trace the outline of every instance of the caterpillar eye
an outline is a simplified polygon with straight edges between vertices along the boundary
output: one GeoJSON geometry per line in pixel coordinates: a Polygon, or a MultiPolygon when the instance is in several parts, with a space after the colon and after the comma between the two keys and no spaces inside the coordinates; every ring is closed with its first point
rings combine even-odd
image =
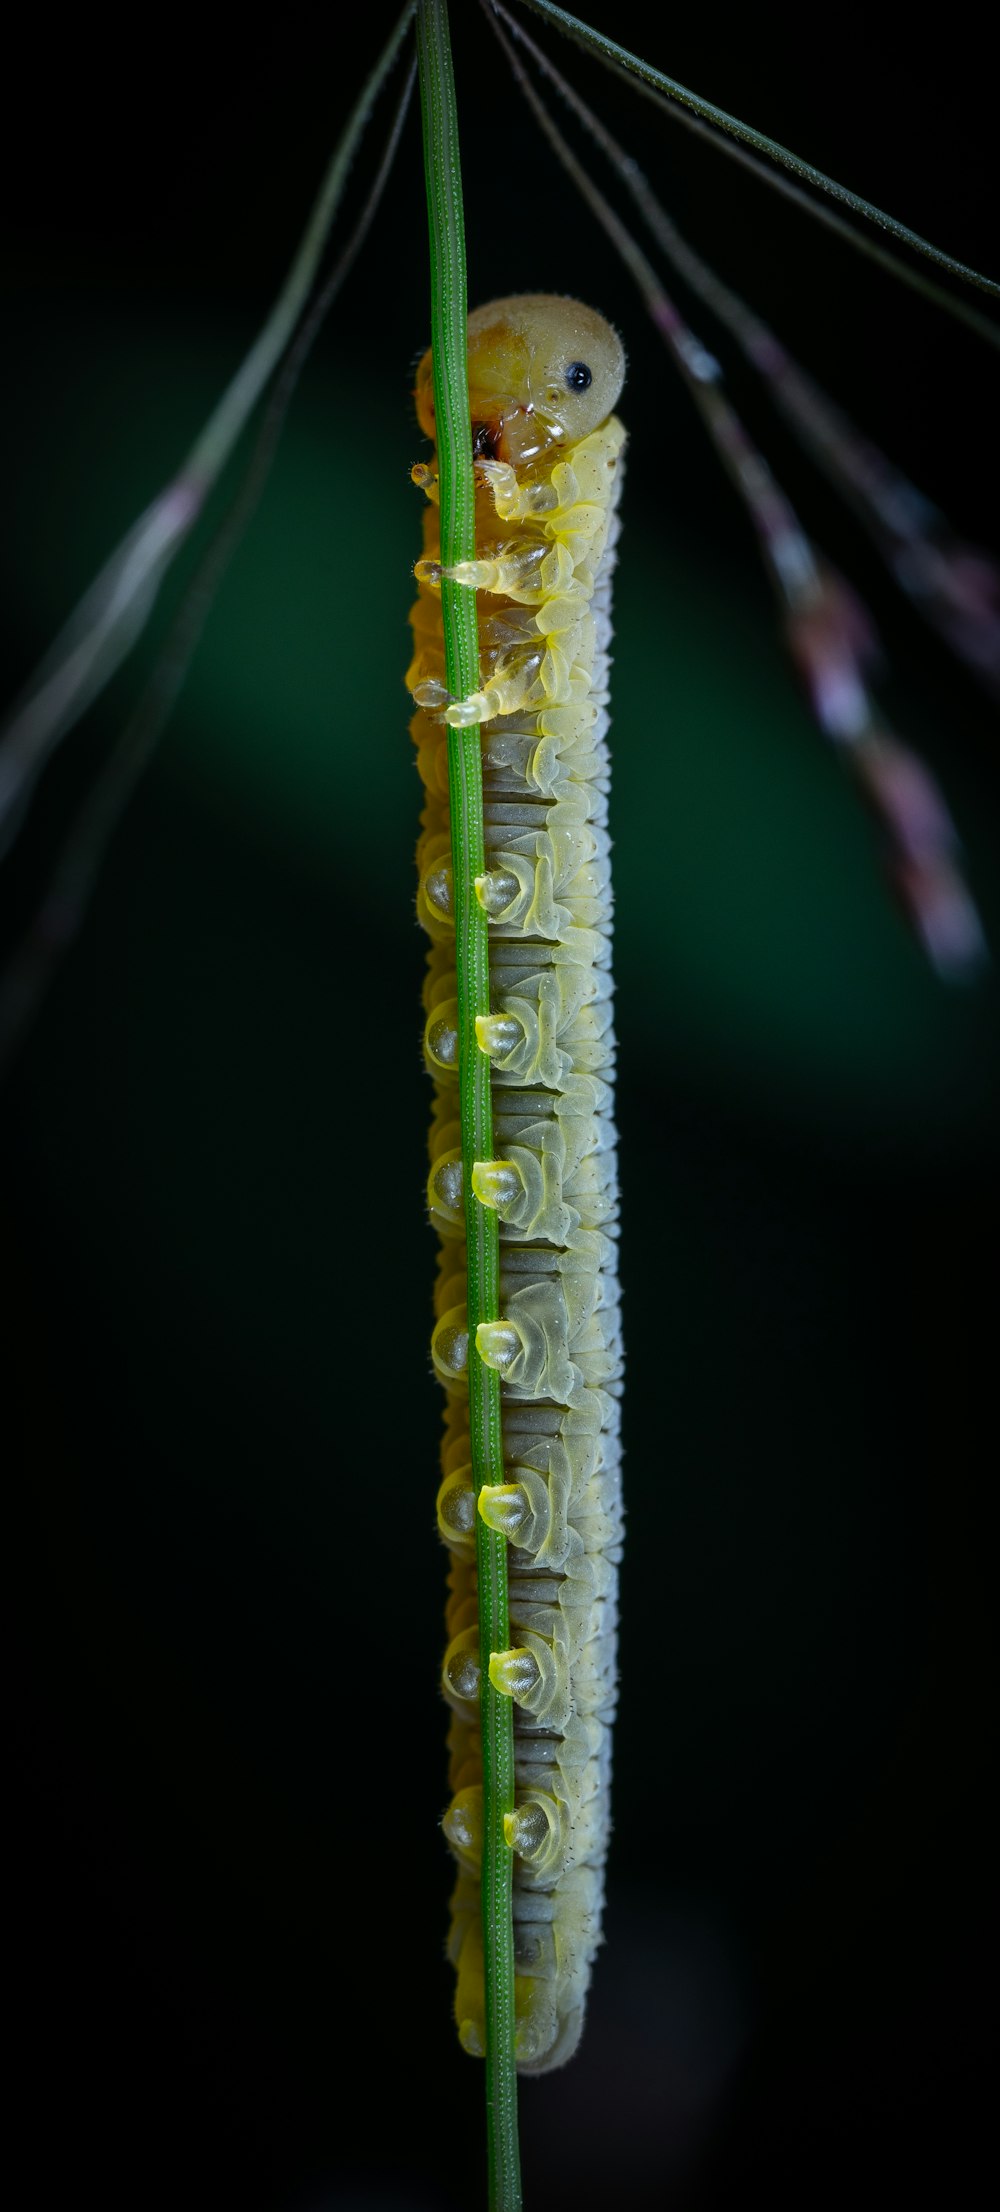
{"type": "Polygon", "coordinates": [[[577,392],[584,392],[591,386],[593,379],[592,372],[589,366],[580,360],[570,363],[565,373],[565,382],[568,389],[577,392]]]}

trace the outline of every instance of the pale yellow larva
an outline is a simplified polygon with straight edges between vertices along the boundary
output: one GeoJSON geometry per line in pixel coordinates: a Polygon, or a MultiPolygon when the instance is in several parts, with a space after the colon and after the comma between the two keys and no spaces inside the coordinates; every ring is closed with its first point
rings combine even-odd
{"type": "MultiPolygon", "coordinates": [[[[435,1082],[428,1203],[441,1239],[433,1354],[447,1400],[438,1524],[451,1553],[443,1690],[454,1712],[449,1739],[452,1800],[443,1825],[459,1864],[449,1950],[457,1971],[456,2017],[466,2049],[483,2050],[483,1963],[478,1878],[481,1824],[475,1526],[467,1411],[464,1217],[456,1068],[457,1019],[446,738],[448,724],[481,723],[487,872],[476,888],[490,918],[491,1013],[476,1028],[491,1061],[496,1160],[476,1169],[476,1194],[500,1214],[501,1319],[478,1330],[478,1353],[500,1371],[506,1484],[481,1492],[479,1511],[509,1538],[511,1650],[495,1660],[490,1679],[515,1700],[514,1923],[518,2068],[541,2072],[562,2063],[576,2047],[600,1924],[609,1822],[610,1732],[616,1696],[617,1569],[621,1534],[619,1407],[621,1376],[610,961],[610,873],[607,829],[610,596],[624,432],[614,412],[625,372],[621,342],[600,315],[570,299],[537,294],[493,302],[468,318],[470,403],[477,469],[475,561],[448,573],[478,591],[482,691],[464,702],[450,701],[444,688],[434,464],[413,472],[429,493],[408,683],[418,706],[411,727],[426,795],[418,851],[418,911],[432,939],[425,988],[427,1066],[435,1082]]],[[[417,371],[417,406],[422,427],[434,437],[430,354],[417,371]]]]}

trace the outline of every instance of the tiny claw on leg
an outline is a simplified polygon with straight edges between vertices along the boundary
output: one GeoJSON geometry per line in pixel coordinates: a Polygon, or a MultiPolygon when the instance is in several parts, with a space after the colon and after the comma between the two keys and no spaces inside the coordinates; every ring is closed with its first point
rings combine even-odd
{"type": "Polygon", "coordinates": [[[411,480],[417,488],[423,490],[429,499],[437,504],[439,497],[439,480],[437,470],[430,464],[421,462],[413,465],[410,472],[411,480]]]}

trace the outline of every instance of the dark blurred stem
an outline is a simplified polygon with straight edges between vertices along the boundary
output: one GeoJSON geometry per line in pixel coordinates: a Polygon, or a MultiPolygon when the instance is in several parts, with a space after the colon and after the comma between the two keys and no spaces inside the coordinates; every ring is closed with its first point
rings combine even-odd
{"type": "Polygon", "coordinates": [[[351,236],[316,297],[282,363],[240,488],[186,591],[147,684],[62,846],[35,916],[0,977],[0,1078],[6,1070],[42,1003],[57,966],[75,942],[86,918],[108,846],[131,798],[153,756],[185,680],[223,579],[259,504],[303,367],[326,317],[367,236],[392,166],[412,94],[416,62],[409,70],[377,172],[351,236]]]}
{"type": "Polygon", "coordinates": [[[895,582],[989,691],[1000,698],[1000,570],[993,556],[958,539],[943,516],[849,420],[815,381],[802,370],[752,308],[726,284],[682,236],[637,163],[500,0],[488,0],[491,13],[500,18],[546,76],[608,160],[658,246],[681,279],[733,335],[803,445],[868,529],[895,582]]]}
{"type": "Polygon", "coordinates": [[[348,174],[377,98],[395,62],[412,18],[415,0],[408,0],[353,108],[330,163],[288,275],[264,325],[174,479],[153,500],[110,557],[69,618],[15,704],[0,733],[0,857],[18,831],[40,775],[55,750],[112,677],[145,628],[166,574],[201,514],[210,493],[292,339],[307,302],[348,174]]]}
{"type": "MultiPolygon", "coordinates": [[[[685,110],[711,127],[715,144],[721,150],[750,149],[877,227],[882,232],[963,281],[995,297],[1000,297],[1000,283],[959,261],[899,221],[769,137],[701,97],[555,4],[555,0],[522,0],[526,5],[617,73],[631,75],[683,118],[685,110]]],[[[963,303],[935,286],[933,294],[940,306],[969,320],[963,303]]],[[[891,265],[903,280],[923,289],[918,273],[897,255],[891,255],[891,265]]],[[[1000,328],[977,316],[974,327],[994,345],[1000,345],[1000,328]]],[[[866,235],[848,226],[844,234],[862,251],[869,249],[866,235]]],[[[821,212],[822,202],[809,202],[813,213],[821,212]]]]}
{"type": "Polygon", "coordinates": [[[888,842],[887,865],[895,889],[937,972],[952,982],[975,977],[987,956],[981,922],[962,875],[958,837],[940,791],[916,756],[889,732],[867,689],[866,668],[874,653],[874,632],[855,596],[813,546],[763,456],[752,443],[725,392],[721,367],[683,320],[641,248],[562,135],[491,9],[494,31],[527,102],[563,166],[619,253],[685,384],[750,519],[782,612],[787,644],[802,675],[816,722],[837,746],[880,819],[888,842]]]}

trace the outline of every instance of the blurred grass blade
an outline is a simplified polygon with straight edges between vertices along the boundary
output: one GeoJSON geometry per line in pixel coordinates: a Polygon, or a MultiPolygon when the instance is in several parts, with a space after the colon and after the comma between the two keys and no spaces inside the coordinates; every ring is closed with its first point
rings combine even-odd
{"type": "MultiPolygon", "coordinates": [[[[618,73],[637,78],[674,110],[686,110],[712,128],[715,143],[728,152],[727,140],[736,140],[742,148],[750,148],[891,236],[897,242],[935,263],[950,275],[1000,299],[1000,283],[965,264],[777,142],[708,101],[555,4],[555,0],[521,0],[524,4],[618,73]]],[[[1000,331],[983,317],[975,316],[974,328],[999,345],[1000,331]]],[[[933,294],[939,304],[959,313],[963,304],[935,286],[933,294]]],[[[916,274],[893,256],[886,256],[889,265],[907,282],[916,274]]],[[[864,250],[868,242],[849,226],[841,226],[842,234],[864,250]]],[[[811,211],[821,213],[815,202],[809,200],[811,211]]]]}
{"type": "Polygon", "coordinates": [[[393,65],[414,12],[416,0],[408,0],[355,105],[330,162],[291,267],[267,321],[174,478],[152,502],[105,565],[61,631],[0,732],[0,857],[9,845],[47,759],[123,661],[145,626],[164,576],[187,537],[290,340],[310,292],[347,177],[376,98],[393,65]]]}
{"type": "Polygon", "coordinates": [[[959,840],[942,794],[917,756],[890,732],[867,688],[867,669],[877,653],[874,629],[853,592],[811,543],[764,457],[753,444],[725,393],[721,367],[680,315],[642,249],[566,142],[492,11],[493,29],[528,104],[566,171],[618,251],[676,365],[750,519],[781,610],[786,643],[803,680],[816,723],[835,744],[879,816],[888,843],[887,870],[908,917],[938,975],[950,981],[968,981],[988,957],[981,922],[961,873],[959,840]]]}
{"type": "Polygon", "coordinates": [[[279,370],[242,483],[183,598],[149,680],[63,844],[33,920],[0,977],[0,1078],[6,1070],[43,1000],[55,969],[75,941],[85,920],[107,848],[128,803],[149,762],[179,694],[228,567],[256,511],[270,472],[298,380],[324,321],[367,236],[393,164],[417,75],[414,55],[374,182],[348,243],[314,301],[279,370]]]}
{"type": "Polygon", "coordinates": [[[1000,698],[1000,570],[992,555],[957,538],[944,516],[844,415],[822,388],[793,360],[773,332],[688,243],[655,195],[643,171],[501,0],[489,0],[489,5],[549,80],[608,160],[655,241],[681,279],[732,334],[807,452],[862,520],[897,585],[992,694],[1000,698]]]}
{"type": "MultiPolygon", "coordinates": [[[[479,1203],[473,1188],[473,1166],[494,1156],[489,1059],[477,1044],[475,1019],[490,1012],[487,916],[475,893],[475,879],[485,871],[481,743],[479,726],[447,731],[457,975],[459,1091],[468,1272],[469,1420],[474,1489],[504,1481],[498,1372],[485,1365],[475,1348],[478,1324],[499,1316],[499,1245],[497,1213],[479,1203]]],[[[490,1657],[508,1647],[507,1537],[490,1529],[477,1513],[476,1549],[481,1669],[480,1701],[483,1783],[482,1910],[485,1984],[487,2152],[490,2212],[519,2212],[521,2201],[514,2038],[513,1855],[502,1825],[514,1806],[513,1705],[489,1682],[490,1657]]],[[[467,367],[467,301],[462,184],[457,110],[446,0],[420,0],[417,22],[431,270],[434,398],[440,480],[441,562],[446,568],[475,557],[474,479],[467,367]]],[[[473,590],[442,580],[446,683],[454,696],[466,697],[480,686],[477,610],[473,590]]]]}

